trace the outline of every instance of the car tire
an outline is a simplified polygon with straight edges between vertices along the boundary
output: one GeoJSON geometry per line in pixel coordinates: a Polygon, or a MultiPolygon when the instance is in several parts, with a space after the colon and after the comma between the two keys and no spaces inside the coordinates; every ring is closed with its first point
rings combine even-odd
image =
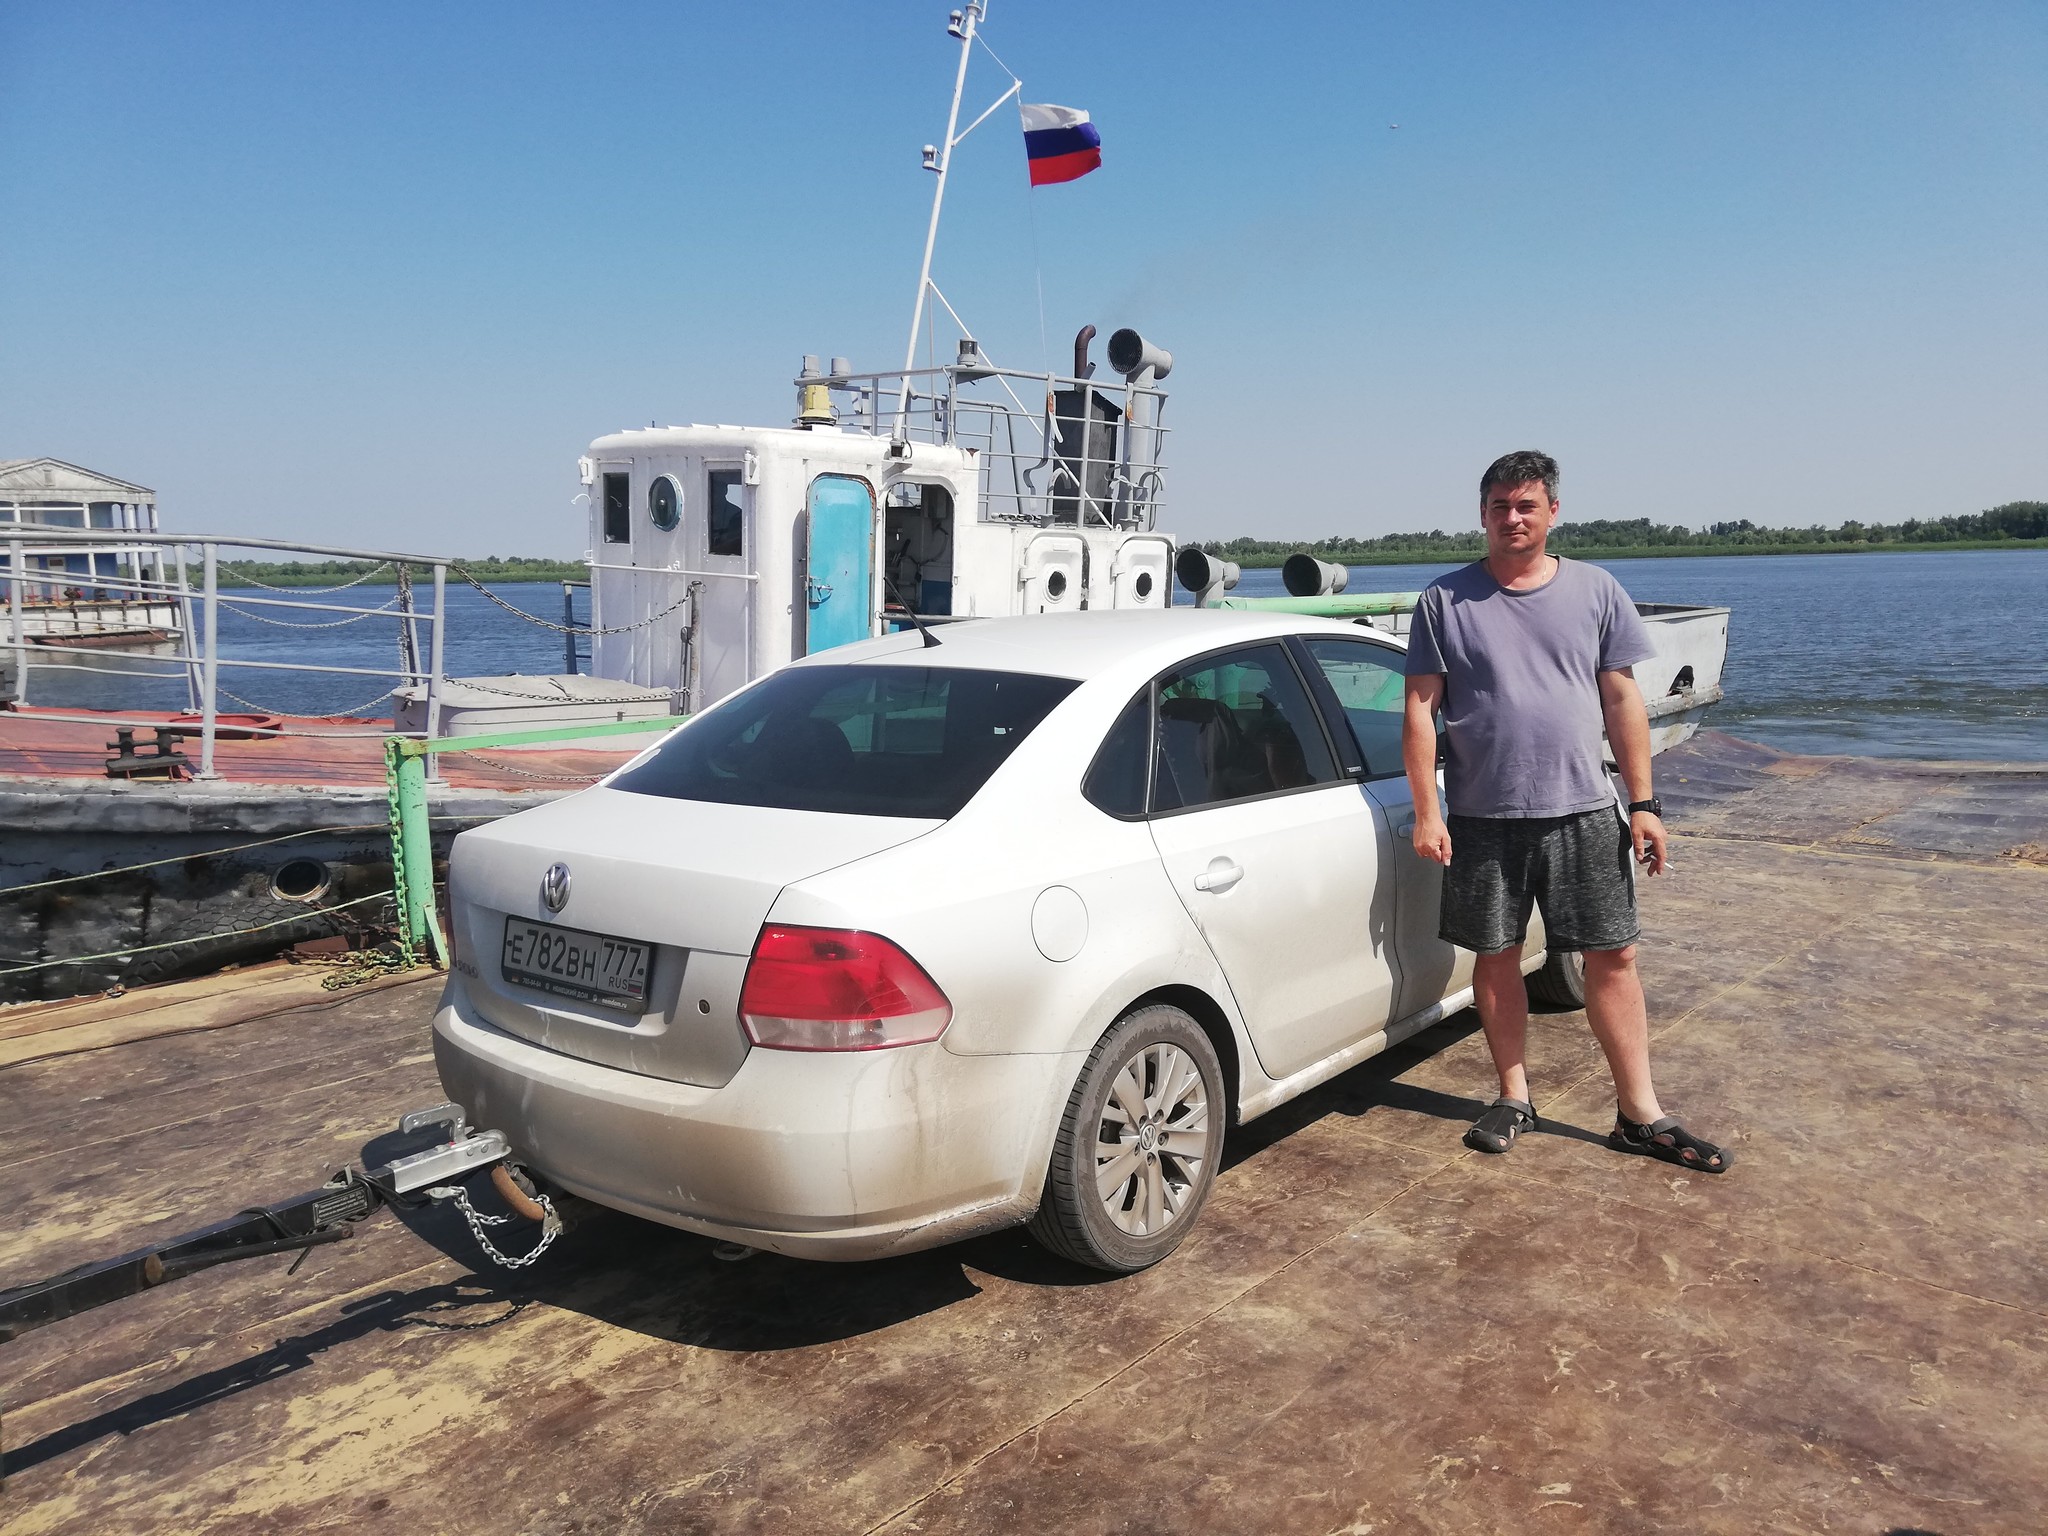
{"type": "Polygon", "coordinates": [[[1585,999],[1583,954],[1571,951],[1549,951],[1542,966],[1525,978],[1527,994],[1531,1004],[1557,1011],[1570,1011],[1583,1008],[1585,999]]]}
{"type": "Polygon", "coordinates": [[[1221,1154],[1226,1106],[1222,1069],[1212,1042],[1191,1017],[1176,1007],[1151,1005],[1126,1015],[1096,1044],[1069,1097],[1053,1151],[1041,1204],[1028,1229],[1049,1250],[1079,1264],[1119,1274],[1142,1270],[1171,1254],[1192,1228],[1213,1183],[1221,1154]]]}

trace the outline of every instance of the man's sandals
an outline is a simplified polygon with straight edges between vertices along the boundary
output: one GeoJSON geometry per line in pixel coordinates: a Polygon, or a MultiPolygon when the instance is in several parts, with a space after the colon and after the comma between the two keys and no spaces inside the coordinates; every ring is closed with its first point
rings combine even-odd
{"type": "MultiPolygon", "coordinates": [[[[1674,1116],[1667,1115],[1647,1125],[1634,1122],[1618,1111],[1615,1126],[1607,1138],[1611,1148],[1620,1152],[1650,1156],[1698,1172],[1718,1175],[1732,1166],[1732,1154],[1686,1131],[1674,1116]]],[[[1467,1143],[1473,1144],[1468,1132],[1467,1143]]]]}
{"type": "MultiPolygon", "coordinates": [[[[1617,1112],[1616,1126],[1607,1139],[1612,1150],[1653,1157],[1693,1171],[1714,1174],[1725,1172],[1733,1164],[1733,1154],[1686,1131],[1674,1116],[1666,1116],[1648,1124],[1640,1124],[1617,1112]]],[[[1488,1154],[1507,1153],[1520,1133],[1535,1129],[1538,1122],[1531,1103],[1501,1096],[1463,1134],[1466,1147],[1488,1154]]]]}
{"type": "Polygon", "coordinates": [[[1532,1105],[1527,1102],[1502,1096],[1486,1109],[1464,1135],[1464,1144],[1473,1150],[1493,1154],[1506,1153],[1520,1133],[1536,1128],[1537,1121],[1532,1105]]]}

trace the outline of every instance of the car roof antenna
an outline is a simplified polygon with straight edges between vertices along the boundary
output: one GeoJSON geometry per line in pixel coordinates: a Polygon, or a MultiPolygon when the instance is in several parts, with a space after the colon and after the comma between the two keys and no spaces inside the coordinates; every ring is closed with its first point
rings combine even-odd
{"type": "Polygon", "coordinates": [[[903,599],[889,579],[885,576],[883,582],[887,594],[903,608],[905,616],[921,635],[925,648],[938,647],[941,643],[910,606],[903,599]]]}

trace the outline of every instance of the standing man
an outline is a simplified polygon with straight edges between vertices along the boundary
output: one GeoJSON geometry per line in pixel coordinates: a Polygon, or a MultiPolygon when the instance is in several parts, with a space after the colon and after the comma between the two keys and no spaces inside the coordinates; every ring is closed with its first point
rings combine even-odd
{"type": "Polygon", "coordinates": [[[1523,1060],[1529,1006],[1519,964],[1532,906],[1542,909],[1549,949],[1584,953],[1586,1013],[1617,1088],[1617,1119],[1608,1144],[1710,1174],[1726,1171],[1733,1157],[1664,1114],[1651,1084],[1645,999],[1635,962],[1638,936],[1631,853],[1655,876],[1668,870],[1666,837],[1652,783],[1647,715],[1631,667],[1655,654],[1647,631],[1620,583],[1598,566],[1551,556],[1544,546],[1559,516],[1557,463],[1547,455],[1528,451],[1507,454],[1487,468],[1479,489],[1488,556],[1430,584],[1414,613],[1406,666],[1404,764],[1416,812],[1414,848],[1445,867],[1439,937],[1475,952],[1474,996],[1500,1082],[1500,1096],[1464,1135],[1474,1150],[1504,1154],[1536,1122],[1523,1060]],[[1602,764],[1602,722],[1632,803],[1624,826],[1602,764]],[[1447,819],[1437,797],[1435,716],[1441,710],[1445,727],[1447,819]]]}

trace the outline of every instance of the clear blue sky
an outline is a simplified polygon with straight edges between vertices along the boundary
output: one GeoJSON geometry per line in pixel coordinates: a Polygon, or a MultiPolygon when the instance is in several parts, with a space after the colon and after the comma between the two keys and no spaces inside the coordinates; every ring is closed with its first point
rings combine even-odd
{"type": "MultiPolygon", "coordinates": [[[[1090,109],[1105,140],[1105,168],[1077,184],[1027,192],[1015,117],[1001,112],[963,147],[936,274],[999,361],[1034,368],[1063,357],[1078,324],[1138,325],[1173,350],[1173,528],[1184,536],[1373,534],[1469,521],[1480,468],[1501,450],[1542,446],[1564,461],[1566,516],[1783,523],[1940,515],[2048,493],[2048,4],[2019,3],[1154,4],[995,0],[988,38],[1037,99],[1090,109]],[[1049,348],[1042,348],[1034,264],[1042,268],[1049,348]]],[[[155,486],[174,525],[473,553],[576,553],[585,543],[572,466],[590,437],[651,421],[785,422],[802,352],[898,363],[931,188],[918,147],[940,136],[954,58],[941,4],[141,4],[14,0],[0,8],[0,456],[57,455],[155,486]]],[[[983,62],[970,89],[976,109],[1006,82],[983,62]]]]}

